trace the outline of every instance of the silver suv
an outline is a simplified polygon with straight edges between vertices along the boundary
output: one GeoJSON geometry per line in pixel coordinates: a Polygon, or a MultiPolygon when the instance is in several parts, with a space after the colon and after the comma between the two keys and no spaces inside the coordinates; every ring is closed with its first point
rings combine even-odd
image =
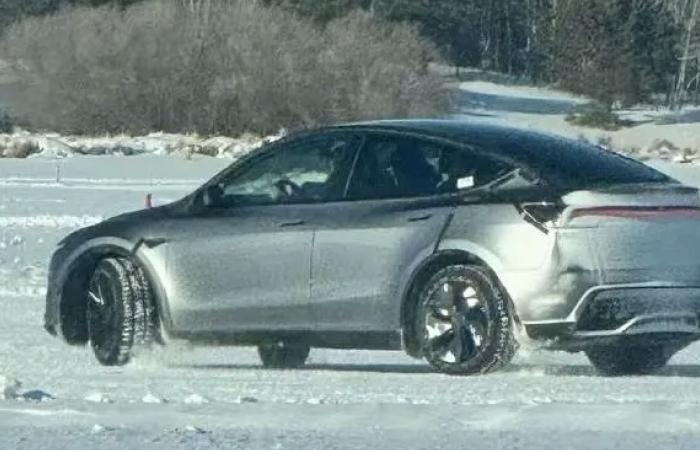
{"type": "Polygon", "coordinates": [[[294,135],[266,146],[237,161],[186,198],[166,206],[122,215],[69,235],[58,246],[50,265],[45,328],[73,345],[90,343],[99,361],[107,366],[127,363],[133,346],[160,342],[162,334],[203,344],[257,345],[265,367],[295,367],[304,364],[311,347],[405,350],[409,355],[425,359],[439,371],[455,374],[484,373],[507,364],[516,350],[515,329],[521,329],[550,348],[586,352],[593,364],[605,374],[638,373],[662,367],[674,353],[699,338],[700,288],[700,209],[698,192],[638,162],[581,142],[507,128],[448,121],[388,121],[337,126],[294,135]]]}

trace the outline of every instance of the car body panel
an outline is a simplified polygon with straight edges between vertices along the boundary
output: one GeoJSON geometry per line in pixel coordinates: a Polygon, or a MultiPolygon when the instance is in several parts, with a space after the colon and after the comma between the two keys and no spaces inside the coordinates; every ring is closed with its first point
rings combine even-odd
{"type": "Polygon", "coordinates": [[[303,221],[308,207],[287,205],[233,208],[195,216],[169,219],[163,233],[167,240],[167,293],[173,312],[173,324],[176,330],[192,332],[206,330],[242,329],[275,326],[294,328],[309,326],[309,277],[313,229],[303,221]]]}
{"type": "Polygon", "coordinates": [[[318,330],[334,329],[366,331],[388,331],[400,329],[401,275],[421,260],[432,254],[453,208],[447,204],[426,204],[425,200],[405,199],[392,201],[362,201],[331,204],[324,208],[323,214],[315,217],[316,229],[315,233],[312,278],[313,317],[318,330]]]}

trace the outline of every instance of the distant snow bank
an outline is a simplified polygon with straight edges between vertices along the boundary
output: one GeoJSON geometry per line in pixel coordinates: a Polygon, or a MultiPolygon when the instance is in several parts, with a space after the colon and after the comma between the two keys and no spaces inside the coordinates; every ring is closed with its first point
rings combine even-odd
{"type": "Polygon", "coordinates": [[[460,83],[460,89],[464,91],[493,96],[538,100],[564,101],[576,105],[581,105],[591,102],[588,98],[576,95],[569,92],[557,90],[552,88],[545,88],[533,86],[511,85],[507,85],[485,81],[469,81],[460,83]]]}
{"type": "Polygon", "coordinates": [[[221,136],[213,137],[204,137],[196,135],[159,133],[153,133],[143,136],[128,136],[124,135],[97,137],[67,136],[55,133],[37,134],[19,130],[9,134],[0,134],[0,157],[11,158],[45,157],[50,158],[63,158],[78,155],[122,155],[126,156],[146,154],[163,155],[173,155],[188,159],[195,155],[202,155],[219,158],[234,159],[265,143],[280,139],[286,133],[282,130],[276,135],[264,137],[247,134],[234,138],[221,136]]]}
{"type": "Polygon", "coordinates": [[[84,215],[80,216],[70,215],[55,215],[44,214],[32,216],[4,216],[0,217],[0,227],[5,228],[13,227],[18,228],[79,228],[91,225],[100,222],[103,218],[100,216],[84,215]]]}

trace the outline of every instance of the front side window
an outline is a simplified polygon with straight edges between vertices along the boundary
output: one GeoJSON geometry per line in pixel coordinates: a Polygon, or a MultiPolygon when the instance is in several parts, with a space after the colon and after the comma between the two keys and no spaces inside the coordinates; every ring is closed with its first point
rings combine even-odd
{"type": "Polygon", "coordinates": [[[390,136],[369,139],[358,159],[348,191],[348,198],[356,200],[419,197],[454,193],[482,186],[513,169],[506,164],[476,154],[467,150],[412,138],[390,136]]]}
{"type": "Polygon", "coordinates": [[[207,189],[209,206],[218,207],[249,205],[264,205],[294,203],[313,203],[340,199],[344,192],[350,167],[360,139],[354,136],[338,134],[306,138],[285,144],[225,176],[207,189]]]}

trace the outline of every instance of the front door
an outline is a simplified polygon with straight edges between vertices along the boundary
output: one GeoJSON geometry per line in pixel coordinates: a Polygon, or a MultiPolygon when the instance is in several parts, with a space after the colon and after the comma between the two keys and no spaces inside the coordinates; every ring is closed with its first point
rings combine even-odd
{"type": "Polygon", "coordinates": [[[359,138],[348,134],[330,133],[276,144],[270,149],[214,179],[203,188],[209,206],[188,216],[172,220],[169,224],[167,269],[171,283],[168,289],[174,328],[178,331],[223,333],[250,330],[281,330],[310,329],[313,325],[310,313],[310,282],[313,233],[313,212],[322,207],[324,202],[338,199],[345,190],[350,164],[356,154],[359,138]]]}
{"type": "Polygon", "coordinates": [[[195,332],[204,331],[213,333],[265,328],[271,323],[282,323],[286,326],[294,327],[305,321],[308,315],[309,278],[312,232],[305,223],[303,211],[288,205],[254,206],[208,211],[197,217],[174,219],[170,225],[167,270],[171,283],[169,295],[175,330],[195,332]]]}

